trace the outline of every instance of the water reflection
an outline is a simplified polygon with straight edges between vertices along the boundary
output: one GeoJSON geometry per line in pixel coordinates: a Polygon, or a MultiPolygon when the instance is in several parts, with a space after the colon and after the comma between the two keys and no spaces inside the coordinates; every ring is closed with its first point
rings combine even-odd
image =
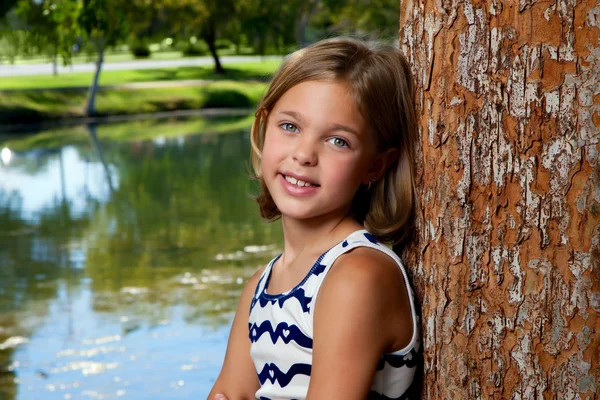
{"type": "Polygon", "coordinates": [[[174,123],[140,123],[79,128],[42,133],[27,137],[0,141],[0,149],[10,149],[10,160],[0,164],[0,399],[132,398],[147,399],[205,397],[220,367],[230,322],[244,281],[279,249],[281,237],[278,226],[262,224],[251,196],[254,184],[248,180],[247,161],[249,152],[248,119],[230,119],[190,120],[174,123]]]}

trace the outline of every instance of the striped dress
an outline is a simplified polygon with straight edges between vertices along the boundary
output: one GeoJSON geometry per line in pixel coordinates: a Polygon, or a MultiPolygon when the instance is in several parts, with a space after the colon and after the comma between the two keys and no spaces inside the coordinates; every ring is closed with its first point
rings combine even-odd
{"type": "Polygon", "coordinates": [[[336,259],[341,255],[357,247],[369,247],[386,253],[396,261],[404,276],[408,291],[414,324],[411,342],[404,348],[395,352],[382,354],[377,369],[368,399],[411,399],[417,397],[417,380],[415,376],[422,358],[415,301],[404,266],[394,252],[378,242],[374,236],[365,230],[360,230],[352,233],[344,240],[319,257],[303,280],[296,286],[287,292],[279,294],[266,293],[273,265],[279,256],[274,259],[268,264],[259,280],[251,304],[249,319],[249,332],[251,344],[251,357],[255,366],[261,386],[255,395],[258,400],[277,400],[306,399],[310,379],[312,360],[313,328],[313,309],[318,291],[325,277],[336,259]]]}

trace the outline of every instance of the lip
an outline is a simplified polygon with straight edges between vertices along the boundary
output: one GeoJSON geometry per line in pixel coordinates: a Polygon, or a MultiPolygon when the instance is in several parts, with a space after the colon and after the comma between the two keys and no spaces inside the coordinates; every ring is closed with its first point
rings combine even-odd
{"type": "MultiPolygon", "coordinates": [[[[310,196],[315,194],[320,188],[319,186],[300,187],[292,184],[285,179],[284,174],[279,173],[278,178],[282,186],[287,193],[293,196],[302,197],[310,196]]],[[[297,179],[302,179],[297,177],[293,175],[286,175],[291,176],[297,179]]],[[[307,182],[311,182],[307,180],[307,182]]]]}

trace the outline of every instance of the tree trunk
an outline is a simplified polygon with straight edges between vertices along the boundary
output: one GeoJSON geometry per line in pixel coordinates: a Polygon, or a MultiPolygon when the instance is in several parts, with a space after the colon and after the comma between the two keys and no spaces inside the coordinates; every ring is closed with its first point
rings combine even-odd
{"type": "Polygon", "coordinates": [[[216,30],[214,24],[215,23],[211,21],[207,21],[207,26],[203,29],[205,29],[203,36],[204,41],[206,42],[208,46],[215,63],[215,74],[224,74],[225,71],[220,62],[216,47],[216,30]]]}
{"type": "Polygon", "coordinates": [[[96,115],[95,101],[98,88],[99,78],[103,64],[104,60],[104,42],[101,38],[96,43],[97,46],[98,56],[96,63],[96,69],[92,83],[89,89],[88,94],[86,109],[86,115],[91,116],[96,115]]]}
{"type": "Polygon", "coordinates": [[[418,231],[414,246],[404,254],[412,270],[416,288],[422,303],[423,341],[425,352],[424,399],[488,399],[597,398],[600,354],[600,148],[600,7],[596,1],[571,0],[502,2],[495,0],[401,1],[400,45],[412,64],[416,82],[416,98],[421,136],[417,149],[418,231]]]}
{"type": "Polygon", "coordinates": [[[263,29],[263,31],[258,32],[257,38],[256,40],[258,44],[257,45],[258,52],[261,56],[266,54],[266,34],[263,29]]]}
{"type": "Polygon", "coordinates": [[[297,16],[296,21],[296,26],[295,33],[297,45],[301,48],[306,47],[308,43],[306,36],[306,31],[308,27],[309,23],[311,19],[318,10],[321,2],[321,0],[311,0],[304,3],[304,8],[301,9],[297,16]]]}
{"type": "Polygon", "coordinates": [[[58,49],[55,48],[55,50],[53,56],[53,76],[58,76],[58,53],[57,55],[58,49]]]}
{"type": "Polygon", "coordinates": [[[296,41],[299,47],[299,48],[303,48],[307,46],[306,31],[307,27],[310,20],[310,15],[306,14],[301,14],[297,16],[296,25],[296,41]]]}

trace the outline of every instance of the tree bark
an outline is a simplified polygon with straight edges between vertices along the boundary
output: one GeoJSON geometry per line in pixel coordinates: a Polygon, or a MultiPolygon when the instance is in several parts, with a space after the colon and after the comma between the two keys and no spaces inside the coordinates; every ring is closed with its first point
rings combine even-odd
{"type": "Polygon", "coordinates": [[[400,45],[412,64],[416,83],[416,100],[421,138],[417,147],[418,233],[414,244],[404,255],[412,269],[416,290],[422,302],[422,322],[425,363],[424,399],[490,399],[597,398],[600,354],[600,145],[600,4],[596,1],[559,0],[553,1],[446,0],[422,2],[402,1],[400,5],[400,45]]]}

